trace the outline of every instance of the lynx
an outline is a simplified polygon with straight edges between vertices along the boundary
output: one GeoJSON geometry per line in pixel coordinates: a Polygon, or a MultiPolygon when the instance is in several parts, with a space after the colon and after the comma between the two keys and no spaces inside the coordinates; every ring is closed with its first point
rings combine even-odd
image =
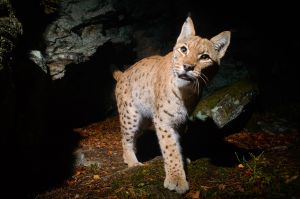
{"type": "Polygon", "coordinates": [[[206,68],[221,64],[220,60],[224,55],[230,42],[230,32],[226,31],[222,32],[209,40],[195,35],[194,24],[189,16],[182,26],[181,32],[173,49],[173,51],[164,56],[152,56],[141,60],[130,67],[124,72],[117,70],[114,71],[114,77],[117,81],[115,92],[119,114],[122,135],[123,157],[125,163],[130,167],[141,165],[135,154],[135,139],[144,122],[151,120],[155,128],[164,161],[165,174],[164,187],[170,190],[174,190],[178,193],[185,193],[189,188],[184,168],[184,162],[179,141],[179,127],[185,124],[189,115],[193,109],[200,97],[200,93],[207,80],[202,71],[206,68]]]}

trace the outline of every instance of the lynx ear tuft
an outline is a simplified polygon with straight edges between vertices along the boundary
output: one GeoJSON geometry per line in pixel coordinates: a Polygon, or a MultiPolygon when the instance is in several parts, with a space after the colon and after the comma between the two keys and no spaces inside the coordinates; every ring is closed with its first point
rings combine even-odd
{"type": "Polygon", "coordinates": [[[224,56],[227,49],[230,43],[230,38],[231,34],[230,31],[224,31],[214,37],[210,40],[214,45],[215,50],[218,52],[218,57],[219,59],[223,57],[224,56]]]}
{"type": "Polygon", "coordinates": [[[193,36],[195,36],[195,31],[193,22],[190,16],[188,16],[182,27],[181,32],[178,38],[177,39],[177,43],[186,41],[188,39],[193,36]]]}

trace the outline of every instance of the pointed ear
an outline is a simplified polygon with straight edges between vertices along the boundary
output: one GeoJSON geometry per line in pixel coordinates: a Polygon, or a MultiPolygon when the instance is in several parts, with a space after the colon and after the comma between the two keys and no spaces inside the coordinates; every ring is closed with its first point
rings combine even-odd
{"type": "Polygon", "coordinates": [[[219,59],[223,57],[224,56],[227,49],[230,43],[230,38],[231,34],[230,31],[224,31],[214,37],[210,40],[214,45],[215,50],[218,52],[218,57],[219,59]]]}
{"type": "Polygon", "coordinates": [[[184,23],[182,27],[181,32],[178,38],[177,39],[177,43],[179,42],[183,42],[188,39],[192,36],[195,36],[195,31],[193,23],[191,18],[189,16],[184,23]]]}

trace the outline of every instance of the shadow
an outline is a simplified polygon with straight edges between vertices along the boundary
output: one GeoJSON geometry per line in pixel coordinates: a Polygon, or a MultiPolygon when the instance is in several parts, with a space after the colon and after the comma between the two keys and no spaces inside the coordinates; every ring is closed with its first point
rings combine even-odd
{"type": "Polygon", "coordinates": [[[11,127],[6,131],[1,133],[5,141],[0,142],[3,154],[1,164],[4,195],[10,196],[10,198],[33,198],[39,193],[45,191],[51,187],[57,186],[72,175],[75,158],[73,154],[74,150],[78,147],[80,136],[72,130],[72,126],[59,119],[60,111],[54,105],[52,98],[56,93],[52,89],[52,84],[48,76],[41,71],[37,66],[28,61],[22,59],[21,63],[14,63],[13,80],[13,87],[12,116],[10,116],[11,127]]]}
{"type": "MultiPolygon", "coordinates": [[[[114,111],[113,90],[114,82],[108,66],[110,57],[123,50],[122,46],[112,46],[108,44],[98,49],[97,53],[88,62],[81,64],[67,66],[66,76],[62,79],[54,81],[37,66],[27,58],[27,47],[20,48],[16,53],[16,58],[13,62],[13,69],[8,87],[9,92],[9,100],[1,100],[1,102],[9,101],[9,106],[7,106],[7,115],[0,114],[1,118],[6,118],[8,125],[1,125],[1,130],[4,129],[6,132],[1,131],[1,148],[4,154],[1,163],[1,170],[4,171],[3,178],[5,194],[13,198],[34,198],[38,194],[59,186],[73,174],[75,161],[74,152],[79,146],[79,142],[81,138],[79,134],[72,129],[82,127],[94,122],[102,120],[114,111]]],[[[0,78],[6,81],[5,76],[0,78]]]]}
{"type": "Polygon", "coordinates": [[[80,137],[76,132],[73,132],[72,127],[57,119],[60,112],[54,104],[52,100],[55,95],[51,81],[47,75],[37,66],[28,60],[28,51],[31,49],[41,49],[42,32],[51,19],[45,15],[40,1],[36,0],[25,2],[12,0],[11,2],[17,17],[22,24],[23,33],[16,42],[16,47],[11,55],[10,66],[5,69],[7,73],[3,77],[1,71],[0,78],[1,83],[0,92],[5,98],[0,97],[0,108],[1,160],[0,166],[1,172],[1,198],[35,198],[37,194],[60,184],[68,177],[72,175],[74,162],[75,158],[72,152],[77,148],[80,137]]]}
{"type": "Polygon", "coordinates": [[[77,127],[88,125],[88,124],[102,120],[115,113],[116,107],[116,103],[114,97],[114,90],[115,82],[112,76],[112,73],[109,67],[112,63],[118,67],[122,64],[119,62],[128,63],[133,56],[129,46],[114,44],[108,42],[97,49],[96,53],[90,57],[88,61],[78,64],[71,64],[66,67],[66,72],[64,78],[54,81],[52,84],[53,89],[56,94],[53,97],[53,103],[56,103],[57,108],[60,109],[60,116],[62,121],[68,122],[70,126],[77,127]],[[115,59],[119,54],[122,55],[115,59]]]}
{"type": "MultiPolygon", "coordinates": [[[[188,122],[187,129],[186,133],[181,133],[181,145],[184,156],[189,159],[193,161],[201,158],[208,157],[214,165],[228,167],[238,164],[237,158],[235,154],[236,152],[239,156],[243,156],[247,159],[249,156],[249,152],[260,155],[261,151],[254,151],[240,148],[236,146],[225,141],[224,138],[229,135],[236,133],[242,130],[250,118],[254,108],[253,104],[246,106],[244,111],[234,120],[221,129],[217,127],[212,120],[208,120],[204,122],[197,120],[193,122],[188,122]]],[[[146,131],[137,138],[136,146],[137,152],[137,157],[140,161],[144,162],[152,159],[157,156],[161,155],[157,137],[155,131],[146,131]]]]}
{"type": "MultiPolygon", "coordinates": [[[[222,128],[217,127],[212,120],[208,120],[204,122],[198,120],[194,122],[189,123],[187,132],[182,135],[182,144],[183,150],[185,155],[192,160],[198,159],[204,157],[210,158],[212,163],[219,166],[233,166],[238,163],[235,153],[248,157],[249,150],[243,149],[236,146],[225,141],[224,138],[229,135],[240,132],[244,128],[246,124],[249,120],[252,114],[255,107],[254,104],[250,104],[245,107],[243,112],[235,119],[222,128]]],[[[256,154],[255,150],[250,152],[256,154]]]]}
{"type": "Polygon", "coordinates": [[[144,130],[143,133],[138,136],[136,140],[136,155],[137,157],[140,162],[145,162],[150,160],[156,157],[161,155],[160,147],[158,141],[158,139],[154,130],[144,130]]]}
{"type": "MultiPolygon", "coordinates": [[[[56,130],[48,131],[47,134],[54,134],[56,135],[46,136],[38,141],[40,143],[32,143],[32,140],[28,141],[28,139],[16,142],[8,148],[5,154],[5,162],[3,166],[3,171],[6,173],[2,175],[2,180],[5,182],[3,194],[12,198],[35,198],[38,194],[60,185],[68,178],[72,176],[74,167],[74,163],[76,158],[73,153],[78,145],[78,135],[74,132],[68,129],[57,128],[56,130]]],[[[28,133],[25,130],[24,133],[28,133]]]]}

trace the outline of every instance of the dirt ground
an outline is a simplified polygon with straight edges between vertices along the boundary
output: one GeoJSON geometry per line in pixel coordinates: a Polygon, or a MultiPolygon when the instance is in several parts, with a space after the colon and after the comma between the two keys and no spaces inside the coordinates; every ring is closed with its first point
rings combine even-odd
{"type": "MultiPolygon", "coordinates": [[[[74,152],[78,160],[73,171],[73,175],[62,184],[57,187],[37,195],[35,199],[90,198],[300,198],[300,155],[299,132],[297,128],[285,120],[276,118],[271,115],[254,115],[248,124],[249,128],[243,128],[237,132],[224,136],[222,141],[233,148],[227,152],[232,160],[231,164],[224,164],[213,160],[209,154],[199,156],[191,155],[190,162],[187,166],[187,174],[190,185],[190,191],[183,195],[179,195],[163,188],[164,173],[162,159],[157,149],[147,158],[151,161],[144,162],[144,166],[128,169],[122,159],[121,138],[118,117],[113,117],[76,130],[82,137],[78,150],[74,152]],[[252,127],[255,122],[255,128],[252,127]]],[[[226,158],[225,152],[220,148],[215,152],[222,155],[214,159],[226,158]]],[[[197,151],[196,146],[202,144],[199,141],[196,145],[192,145],[187,151],[192,150],[197,151]]],[[[155,148],[159,145],[151,145],[155,148]]]]}

